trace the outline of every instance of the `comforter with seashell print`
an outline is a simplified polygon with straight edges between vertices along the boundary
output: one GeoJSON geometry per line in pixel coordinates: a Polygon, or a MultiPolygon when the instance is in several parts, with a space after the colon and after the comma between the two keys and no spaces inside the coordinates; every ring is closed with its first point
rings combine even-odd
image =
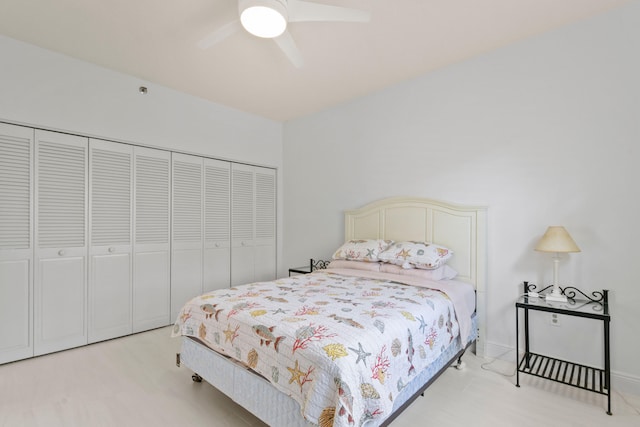
{"type": "Polygon", "coordinates": [[[182,309],[174,326],[173,334],[197,337],[214,350],[240,361],[269,380],[277,388],[299,402],[303,417],[316,425],[344,427],[366,425],[368,421],[384,419],[391,413],[395,398],[416,375],[438,357],[460,334],[453,303],[445,293],[426,287],[418,287],[397,282],[320,271],[269,282],[259,282],[211,292],[192,299],[182,309]]]}

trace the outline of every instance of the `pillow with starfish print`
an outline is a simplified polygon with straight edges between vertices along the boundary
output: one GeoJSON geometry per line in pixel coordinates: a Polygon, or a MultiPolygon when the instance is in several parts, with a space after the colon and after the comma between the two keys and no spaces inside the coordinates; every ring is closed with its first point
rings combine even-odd
{"type": "Polygon", "coordinates": [[[391,245],[385,250],[379,254],[379,259],[384,262],[401,266],[405,268],[435,269],[445,264],[448,259],[452,256],[453,251],[443,246],[425,242],[406,241],[402,242],[397,242],[391,245]]]}
{"type": "Polygon", "coordinates": [[[390,240],[372,239],[355,239],[346,242],[334,252],[332,259],[337,260],[363,261],[368,262],[379,262],[378,255],[394,242],[390,240]]]}

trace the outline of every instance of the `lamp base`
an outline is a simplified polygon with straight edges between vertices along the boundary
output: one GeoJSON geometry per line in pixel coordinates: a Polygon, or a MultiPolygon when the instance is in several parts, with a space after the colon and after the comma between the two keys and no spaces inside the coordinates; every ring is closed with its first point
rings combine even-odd
{"type": "Polygon", "coordinates": [[[567,298],[565,295],[559,294],[550,293],[545,296],[546,301],[557,302],[567,302],[567,298]]]}

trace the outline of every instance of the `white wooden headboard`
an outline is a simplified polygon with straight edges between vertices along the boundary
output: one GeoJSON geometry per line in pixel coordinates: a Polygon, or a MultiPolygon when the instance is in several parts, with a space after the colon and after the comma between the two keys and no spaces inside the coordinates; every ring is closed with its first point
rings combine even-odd
{"type": "MultiPolygon", "coordinates": [[[[424,241],[440,244],[454,251],[454,255],[447,263],[459,272],[456,279],[474,284],[477,295],[477,313],[479,317],[479,338],[484,339],[485,298],[487,274],[487,208],[480,206],[464,206],[420,198],[398,197],[376,201],[361,208],[345,212],[345,240],[358,239],[389,239],[397,241],[424,241]]],[[[484,347],[478,339],[475,353],[484,355],[484,347]]]]}

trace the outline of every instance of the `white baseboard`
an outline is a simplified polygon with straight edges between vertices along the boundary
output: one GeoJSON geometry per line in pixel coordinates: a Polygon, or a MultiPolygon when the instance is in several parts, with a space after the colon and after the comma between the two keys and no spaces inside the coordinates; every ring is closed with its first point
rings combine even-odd
{"type": "MultiPolygon", "coordinates": [[[[640,396],[640,377],[618,371],[612,370],[611,374],[612,390],[640,396]]],[[[485,342],[485,359],[498,359],[515,364],[515,347],[511,347],[489,342],[485,342]]]]}
{"type": "Polygon", "coordinates": [[[640,377],[616,371],[612,371],[611,375],[612,387],[613,390],[636,395],[640,396],[640,377]]]}

